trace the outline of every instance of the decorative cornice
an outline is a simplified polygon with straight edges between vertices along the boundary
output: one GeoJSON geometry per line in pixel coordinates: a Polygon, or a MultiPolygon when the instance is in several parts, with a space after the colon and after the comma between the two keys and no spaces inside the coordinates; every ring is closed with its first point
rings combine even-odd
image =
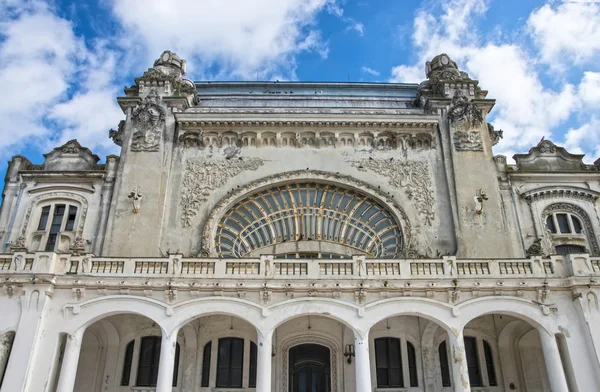
{"type": "Polygon", "coordinates": [[[227,120],[221,121],[217,120],[213,121],[204,121],[178,121],[177,123],[180,129],[200,129],[213,128],[250,127],[287,127],[350,128],[378,128],[412,130],[435,130],[438,124],[438,121],[428,121],[424,122],[410,121],[396,122],[386,121],[264,121],[231,121],[227,120]]]}
{"type": "Polygon", "coordinates": [[[595,191],[588,189],[564,186],[550,186],[546,187],[538,188],[522,193],[521,196],[529,203],[540,200],[568,198],[587,201],[594,203],[600,196],[600,192],[595,191]]]}

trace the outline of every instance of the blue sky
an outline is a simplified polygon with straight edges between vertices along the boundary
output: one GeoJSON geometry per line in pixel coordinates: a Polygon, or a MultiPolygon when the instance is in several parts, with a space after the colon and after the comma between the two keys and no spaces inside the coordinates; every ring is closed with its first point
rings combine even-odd
{"type": "Polygon", "coordinates": [[[42,155],[73,137],[102,157],[119,151],[108,138],[108,130],[115,127],[123,117],[115,98],[167,48],[188,60],[188,79],[201,80],[267,80],[402,82],[418,83],[424,79],[424,62],[445,51],[497,101],[490,119],[506,136],[495,148],[495,153],[509,156],[527,150],[545,136],[575,153],[585,153],[588,163],[600,157],[600,1],[478,0],[101,0],[53,1],[0,0],[0,82],[2,94],[0,109],[0,171],[4,172],[9,157],[21,153],[37,163],[44,161],[42,155]]]}

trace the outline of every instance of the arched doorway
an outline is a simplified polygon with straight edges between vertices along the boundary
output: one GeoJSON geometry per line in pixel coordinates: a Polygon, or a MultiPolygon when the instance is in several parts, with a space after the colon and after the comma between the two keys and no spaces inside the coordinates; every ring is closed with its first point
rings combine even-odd
{"type": "Polygon", "coordinates": [[[302,344],[292,347],[289,351],[289,392],[331,392],[331,373],[330,352],[329,348],[318,344],[312,344],[302,344]]]}

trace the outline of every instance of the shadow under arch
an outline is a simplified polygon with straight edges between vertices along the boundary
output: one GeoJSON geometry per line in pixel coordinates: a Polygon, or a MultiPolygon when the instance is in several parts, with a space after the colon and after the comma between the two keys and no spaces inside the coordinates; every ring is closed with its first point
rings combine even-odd
{"type": "Polygon", "coordinates": [[[173,306],[173,316],[164,321],[165,326],[169,328],[169,331],[179,330],[192,321],[199,318],[212,315],[226,315],[235,317],[245,321],[259,330],[259,326],[264,318],[263,315],[264,308],[258,304],[250,301],[238,298],[216,297],[205,297],[201,298],[188,300],[177,304],[173,306]]]}
{"type": "Polygon", "coordinates": [[[135,296],[123,295],[112,295],[92,299],[78,304],[67,304],[62,308],[66,311],[71,313],[68,317],[68,322],[63,323],[59,332],[64,332],[69,334],[73,334],[83,328],[84,329],[98,321],[113,315],[120,314],[135,314],[149,319],[156,323],[165,332],[164,322],[160,322],[167,315],[172,312],[172,308],[167,304],[155,299],[135,296]]]}
{"type": "Polygon", "coordinates": [[[307,316],[322,316],[337,321],[346,326],[355,333],[359,333],[362,331],[358,327],[362,323],[361,309],[360,307],[340,300],[326,298],[309,297],[305,298],[292,299],[274,304],[265,309],[265,314],[269,316],[265,319],[263,333],[273,331],[284,323],[297,318],[307,316]]]}
{"type": "Polygon", "coordinates": [[[553,319],[543,315],[541,307],[526,299],[503,296],[487,296],[468,300],[456,306],[456,310],[460,313],[458,316],[461,322],[463,328],[470,322],[479,317],[492,314],[508,315],[529,323],[532,327],[546,331],[549,335],[554,335],[551,320],[553,319]]]}
{"type": "Polygon", "coordinates": [[[398,297],[379,300],[365,305],[365,319],[369,320],[368,330],[378,323],[388,318],[402,316],[418,316],[433,322],[445,330],[451,333],[454,326],[444,321],[454,318],[452,314],[453,308],[451,305],[437,300],[426,298],[404,297],[398,297]]]}

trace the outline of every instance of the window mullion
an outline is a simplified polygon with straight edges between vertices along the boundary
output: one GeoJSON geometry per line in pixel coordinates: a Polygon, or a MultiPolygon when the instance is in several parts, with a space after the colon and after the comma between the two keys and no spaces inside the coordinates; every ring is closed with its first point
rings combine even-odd
{"type": "Polygon", "coordinates": [[[401,387],[407,387],[407,381],[410,387],[410,374],[409,369],[408,350],[406,337],[402,339],[398,339],[400,340],[401,370],[403,375],[402,379],[402,383],[401,387]]]}
{"type": "Polygon", "coordinates": [[[574,226],[572,220],[572,215],[570,214],[566,214],[567,216],[567,221],[569,226],[569,230],[571,234],[573,234],[575,233],[574,226]]]}
{"type": "Polygon", "coordinates": [[[560,228],[556,214],[553,213],[551,216],[555,226],[556,230],[556,234],[560,234],[561,232],[560,228]]]}

